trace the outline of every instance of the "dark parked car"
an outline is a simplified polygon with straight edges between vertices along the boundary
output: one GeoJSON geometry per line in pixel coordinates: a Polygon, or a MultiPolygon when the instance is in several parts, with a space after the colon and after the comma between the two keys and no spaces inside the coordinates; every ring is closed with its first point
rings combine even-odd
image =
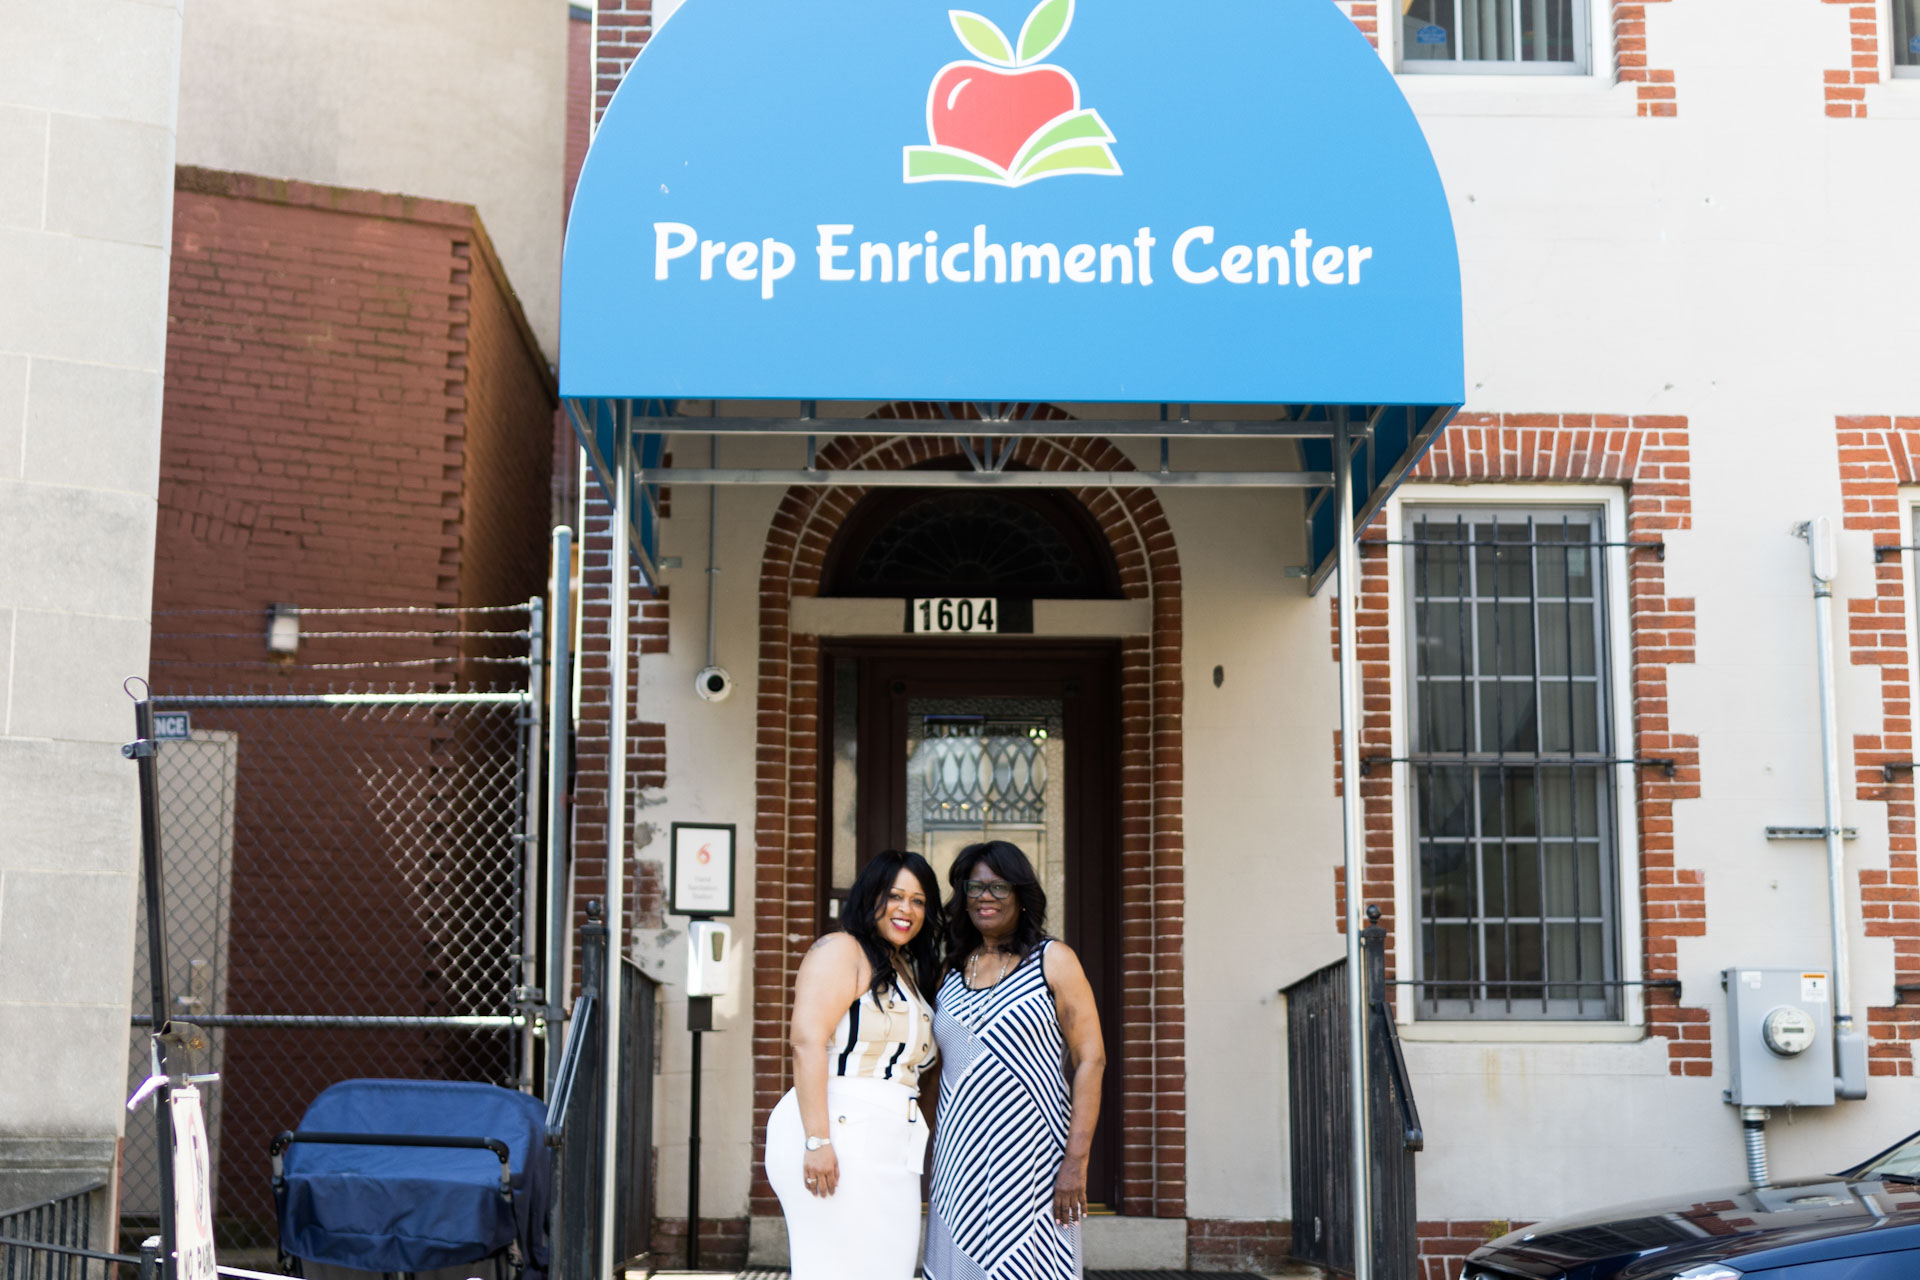
{"type": "Polygon", "coordinates": [[[1797,1280],[1920,1280],[1920,1133],[1857,1167],[1839,1175],[1640,1203],[1543,1223],[1495,1240],[1469,1255],[1462,1280],[1797,1280]]]}

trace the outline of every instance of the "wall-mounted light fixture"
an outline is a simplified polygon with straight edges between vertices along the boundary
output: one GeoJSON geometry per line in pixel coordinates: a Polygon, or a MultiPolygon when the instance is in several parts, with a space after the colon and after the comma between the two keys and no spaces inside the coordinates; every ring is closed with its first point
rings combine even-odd
{"type": "Polygon", "coordinates": [[[297,652],[300,638],[299,607],[293,604],[277,603],[271,605],[266,638],[269,652],[278,656],[291,656],[297,652]]]}

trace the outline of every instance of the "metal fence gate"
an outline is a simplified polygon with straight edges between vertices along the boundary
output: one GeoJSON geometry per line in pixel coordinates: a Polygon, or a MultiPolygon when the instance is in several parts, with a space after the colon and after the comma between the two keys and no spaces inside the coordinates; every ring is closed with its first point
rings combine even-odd
{"type": "MultiPolygon", "coordinates": [[[[275,1239],[266,1147],[329,1083],[361,1076],[464,1079],[531,1088],[536,1083],[531,1010],[540,998],[530,923],[539,909],[540,722],[536,665],[526,686],[502,692],[389,691],[156,696],[162,738],[157,754],[172,989],[179,1015],[210,1031],[212,1060],[199,1068],[223,1073],[207,1099],[217,1223],[223,1252],[265,1248],[275,1239]]],[[[122,1219],[136,1228],[154,1220],[160,1188],[149,1144],[129,1142],[122,1171],[122,1219]]],[[[147,1019],[137,1017],[130,1043],[129,1081],[148,1075],[147,1019]]],[[[145,951],[137,949],[135,991],[146,990],[145,951]]]]}

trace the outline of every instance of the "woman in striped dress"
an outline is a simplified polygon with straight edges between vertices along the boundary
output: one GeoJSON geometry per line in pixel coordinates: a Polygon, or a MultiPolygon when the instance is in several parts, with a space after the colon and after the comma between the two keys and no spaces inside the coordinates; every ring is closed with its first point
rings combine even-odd
{"type": "Polygon", "coordinates": [[[1046,897],[1026,855],[1010,842],[992,841],[964,848],[951,870],[947,968],[934,1021],[942,1066],[925,1266],[926,1280],[1074,1280],[1082,1274],[1081,1225],[1086,1212],[1088,1159],[1099,1112],[1105,1053],[1091,987],[1074,952],[1045,934],[1046,897]]]}
{"type": "Polygon", "coordinates": [[[768,1125],[764,1166],[786,1217],[792,1280],[912,1280],[920,1242],[920,1191],[928,1128],[919,1106],[919,1074],[934,1056],[931,993],[938,977],[939,885],[933,869],[917,854],[888,851],[875,856],[857,878],[842,907],[841,930],[816,941],[797,974],[791,1028],[795,1085],[773,1109],[768,1125]]]}

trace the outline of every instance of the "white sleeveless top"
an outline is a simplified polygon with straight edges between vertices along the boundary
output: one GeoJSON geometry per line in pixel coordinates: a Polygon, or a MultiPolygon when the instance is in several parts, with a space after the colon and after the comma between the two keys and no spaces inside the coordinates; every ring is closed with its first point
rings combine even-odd
{"type": "Polygon", "coordinates": [[[851,1004],[836,1028],[829,1052],[829,1065],[835,1077],[884,1080],[916,1088],[921,1072],[933,1058],[932,1007],[903,982],[899,988],[888,988],[878,1001],[869,989],[851,1004]]]}

